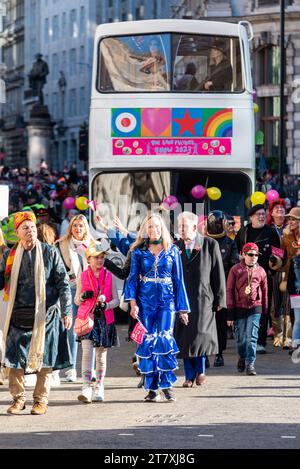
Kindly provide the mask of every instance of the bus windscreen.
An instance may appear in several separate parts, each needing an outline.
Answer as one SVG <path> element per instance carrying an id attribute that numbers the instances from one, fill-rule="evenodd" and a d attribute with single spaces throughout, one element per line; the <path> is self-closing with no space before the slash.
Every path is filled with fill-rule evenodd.
<path id="1" fill-rule="evenodd" d="M 97 82 L 97 90 L 103 93 L 146 92 L 163 92 L 228 93 L 239 93 L 245 90 L 242 76 L 241 57 L 239 38 L 223 36 L 170 33 L 157 34 L 116 36 L 103 38 L 99 45 L 99 72 Z"/>

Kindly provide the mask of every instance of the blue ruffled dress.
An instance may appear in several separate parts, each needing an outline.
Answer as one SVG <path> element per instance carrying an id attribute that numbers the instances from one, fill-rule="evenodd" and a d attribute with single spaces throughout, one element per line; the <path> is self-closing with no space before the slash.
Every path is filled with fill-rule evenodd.
<path id="1" fill-rule="evenodd" d="M 177 311 L 191 311 L 184 284 L 181 260 L 177 246 L 172 245 L 169 251 L 163 250 L 155 257 L 145 244 L 136 249 L 132 252 L 131 269 L 125 288 L 125 301 L 135 299 L 139 308 L 139 318 L 147 330 L 142 343 L 137 347 L 136 354 L 139 358 L 139 369 L 145 376 L 144 389 L 155 391 L 161 389 L 170 388 L 177 379 L 174 372 L 178 367 L 176 355 L 179 351 L 173 335 L 175 315 Z"/>

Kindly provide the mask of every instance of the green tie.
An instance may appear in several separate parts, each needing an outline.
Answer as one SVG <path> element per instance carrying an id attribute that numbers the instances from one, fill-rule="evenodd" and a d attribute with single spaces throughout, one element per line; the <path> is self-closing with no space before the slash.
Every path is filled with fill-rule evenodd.
<path id="1" fill-rule="evenodd" d="M 191 250 L 188 248 L 185 249 L 187 257 L 189 260 L 191 256 Z"/>

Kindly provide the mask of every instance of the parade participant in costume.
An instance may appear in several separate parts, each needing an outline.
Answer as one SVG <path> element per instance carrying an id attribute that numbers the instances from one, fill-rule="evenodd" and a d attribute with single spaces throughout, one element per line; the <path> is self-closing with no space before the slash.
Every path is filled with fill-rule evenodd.
<path id="1" fill-rule="evenodd" d="M 46 413 L 49 393 L 52 370 L 71 366 L 66 332 L 64 328 L 70 329 L 72 321 L 71 295 L 65 268 L 59 254 L 55 248 L 37 240 L 36 219 L 33 212 L 17 212 L 14 218 L 14 226 L 20 241 L 8 252 L 4 253 L 0 266 L 0 290 L 4 289 L 4 299 L 8 301 L 6 317 L 3 333 L 3 358 L 4 366 L 9 368 L 9 389 L 13 399 L 13 404 L 6 411 L 11 414 L 17 414 L 25 408 L 25 400 L 24 373 L 37 373 L 37 381 L 33 394 L 34 403 L 30 414 L 38 415 Z M 59 299 L 61 309 L 56 305 Z"/>
<path id="2" fill-rule="evenodd" d="M 70 221 L 66 235 L 59 239 L 56 243 L 62 256 L 69 278 L 69 282 L 71 289 L 73 305 L 73 321 L 76 317 L 78 308 L 74 301 L 76 290 L 76 280 L 82 271 L 88 267 L 87 261 L 84 253 L 86 248 L 90 244 L 91 236 L 89 226 L 86 218 L 84 215 L 80 214 L 74 216 Z M 68 334 L 71 350 L 73 367 L 66 372 L 66 380 L 70 382 L 75 382 L 77 379 L 76 366 L 77 358 L 78 344 L 74 330 L 74 320 L 73 325 Z"/>
<path id="3" fill-rule="evenodd" d="M 280 271 L 276 271 L 272 277 L 272 287 L 273 291 L 270 308 L 270 313 L 272 324 L 272 328 L 274 336 L 273 341 L 273 345 L 276 347 L 289 347 L 291 344 L 291 324 L 290 315 L 289 296 L 286 291 L 281 291 L 280 286 L 281 282 L 284 280 L 285 274 Z M 282 238 L 284 230 L 287 224 L 286 213 L 286 204 L 284 199 L 279 199 L 270 203 L 267 214 L 266 223 L 274 228 L 278 234 L 281 240 Z"/>
<path id="4" fill-rule="evenodd" d="M 226 233 L 226 228 L 227 220 L 224 213 L 219 210 L 214 210 L 209 213 L 207 219 L 207 227 L 206 231 L 208 236 L 215 239 L 218 242 L 221 254 L 226 279 L 227 279 L 229 271 L 233 265 L 239 262 L 239 257 L 236 242 L 228 237 Z M 224 366 L 223 350 L 226 350 L 227 342 L 227 312 L 226 307 L 216 311 L 216 320 L 218 340 L 218 352 L 215 358 L 214 365 L 215 367 Z"/>
<path id="5" fill-rule="evenodd" d="M 107 348 L 115 347 L 119 345 L 114 319 L 114 313 L 113 309 L 119 305 L 119 299 L 115 281 L 112 275 L 104 266 L 104 261 L 106 252 L 100 243 L 91 243 L 85 253 L 89 264 L 88 268 L 82 272 L 77 281 L 77 285 L 75 301 L 78 306 L 78 317 L 83 319 L 90 315 L 94 317 L 94 324 L 93 328 L 89 333 L 78 338 L 82 345 L 82 371 L 83 385 L 81 393 L 78 398 L 81 402 L 88 403 L 92 401 L 104 401 L 104 379 L 106 372 Z M 94 358 L 93 355 L 93 346 L 96 350 L 96 386 L 93 394 L 92 379 L 92 374 Z"/>
<path id="6" fill-rule="evenodd" d="M 256 356 L 257 340 L 261 314 L 267 314 L 268 308 L 268 289 L 267 276 L 265 271 L 257 262 L 259 254 L 259 247 L 254 243 L 248 243 L 243 246 L 242 253 L 242 261 L 231 268 L 227 282 L 227 291 L 228 325 L 231 327 L 234 321 L 235 333 L 239 358 L 237 365 L 238 372 L 244 372 L 246 368 L 247 375 L 256 375 L 256 371 L 254 367 Z"/>
<path id="7" fill-rule="evenodd" d="M 297 293 L 299 289 L 299 264 L 300 266 L 299 257 L 300 233 L 300 207 L 293 207 L 285 217 L 287 218 L 288 224 L 283 233 L 282 242 L 282 246 L 286 251 L 287 255 L 287 259 L 282 268 L 284 275 L 284 280 L 281 284 L 281 289 L 288 292 L 290 294 Z M 292 350 L 297 345 L 295 341 L 299 333 L 298 331 L 300 322 L 300 309 L 295 307 L 292 311 L 295 318 L 292 331 L 292 340 L 283 345 L 289 346 Z"/>
<path id="8" fill-rule="evenodd" d="M 201 236 L 197 231 L 198 217 L 192 212 L 182 212 L 178 218 L 178 230 L 180 237 L 178 244 L 181 254 L 185 284 L 191 308 L 188 327 L 184 327 L 180 322 L 176 321 L 174 332 L 174 336 L 180 351 L 180 357 L 184 360 L 185 380 L 182 387 L 192 387 L 195 380 L 197 385 L 202 385 L 206 383 L 205 368 L 206 355 L 216 354 L 218 350 L 218 343 L 215 316 L 216 310 L 226 307 L 226 300 L 225 296 L 226 286 L 223 264 L 218 244 L 214 239 Z"/>
<path id="9" fill-rule="evenodd" d="M 125 288 L 125 300 L 130 302 L 131 309 L 130 313 L 132 317 L 139 318 L 147 331 L 142 342 L 138 347 L 136 353 L 140 360 L 139 367 L 141 373 L 145 374 L 145 389 L 149 391 L 144 400 L 155 402 L 160 399 L 160 389 L 164 394 L 165 398 L 169 401 L 174 401 L 175 397 L 172 388 L 176 379 L 174 371 L 178 366 L 176 356 L 178 349 L 173 336 L 173 329 L 176 312 L 184 323 L 188 323 L 188 311 L 190 310 L 183 280 L 182 266 L 178 248 L 172 244 L 171 237 L 161 217 L 156 214 L 150 214 L 141 225 L 136 242 L 131 247 L 132 252 L 131 269 Z"/>

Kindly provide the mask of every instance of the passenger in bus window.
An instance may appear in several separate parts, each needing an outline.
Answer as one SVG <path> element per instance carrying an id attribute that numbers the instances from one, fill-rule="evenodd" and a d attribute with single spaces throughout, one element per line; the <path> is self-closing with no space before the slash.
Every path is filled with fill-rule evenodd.
<path id="1" fill-rule="evenodd" d="M 197 71 L 197 70 L 196 66 L 194 62 L 190 62 L 186 64 L 186 67 L 184 75 L 180 78 L 176 84 L 175 89 L 183 91 L 184 90 L 193 90 L 191 91 L 198 89 L 199 85 L 199 83 L 195 76 Z"/>
<path id="2" fill-rule="evenodd" d="M 166 63 L 163 51 L 161 50 L 161 46 L 160 42 L 158 38 L 152 38 L 149 42 L 150 57 L 146 58 L 141 67 L 140 71 L 148 75 L 153 75 L 153 86 L 162 86 L 162 81 L 165 86 L 167 80 Z"/>
<path id="3" fill-rule="evenodd" d="M 217 43 L 210 48 L 209 54 L 209 63 L 208 74 L 204 81 L 202 86 L 202 90 L 211 92 L 218 91 L 231 91 L 233 75 L 232 68 L 223 48 Z"/>

